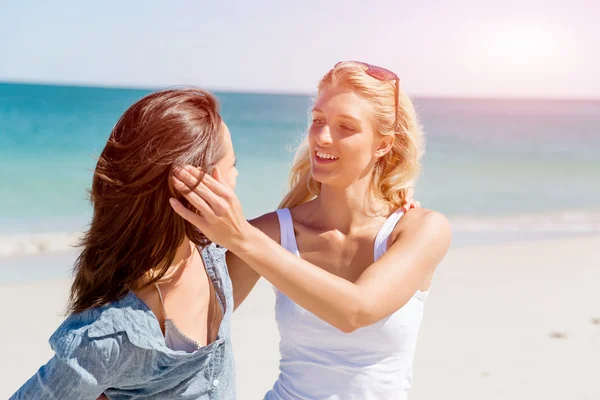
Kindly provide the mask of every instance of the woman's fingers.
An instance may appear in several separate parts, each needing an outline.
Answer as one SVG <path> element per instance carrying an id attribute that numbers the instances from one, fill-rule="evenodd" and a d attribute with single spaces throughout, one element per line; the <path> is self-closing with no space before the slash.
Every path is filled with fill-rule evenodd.
<path id="1" fill-rule="evenodd" d="M 201 180 L 202 176 L 202 172 L 196 168 L 191 166 L 187 166 L 183 168 L 174 168 L 173 176 L 186 185 L 188 190 L 195 190 Z M 180 190 L 182 193 L 184 191 Z"/>
<path id="2" fill-rule="evenodd" d="M 232 192 L 230 189 L 221 183 L 216 179 L 208 174 L 205 174 L 202 181 L 208 188 L 219 196 L 226 199 L 230 199 Z M 219 174 L 216 169 L 213 173 L 219 178 Z"/>
<path id="3" fill-rule="evenodd" d="M 208 218 L 212 218 L 213 215 L 220 216 L 224 215 L 228 207 L 227 201 L 209 188 L 202 180 L 201 182 L 199 178 L 201 175 L 204 179 L 210 175 L 204 174 L 197 168 L 191 166 L 187 166 L 182 169 L 180 168 L 175 169 L 173 177 L 173 184 L 176 190 L 183 194 L 185 198 Z M 219 188 L 220 183 L 217 182 L 211 177 L 216 184 L 213 184 L 213 187 Z M 211 209 L 209 213 L 208 207 Z"/>
<path id="4" fill-rule="evenodd" d="M 182 194 L 203 216 L 209 217 L 213 212 L 210 205 L 207 202 L 198 192 L 198 189 L 190 190 L 188 186 L 183 182 L 178 179 L 177 177 L 173 177 L 173 184 L 176 190 L 182 193 Z"/>
<path id="5" fill-rule="evenodd" d="M 217 194 L 218 196 L 226 198 L 230 195 L 230 190 L 216 179 L 209 174 L 204 173 L 197 168 L 187 164 L 185 167 L 181 168 L 178 167 L 174 169 L 174 175 L 189 187 L 190 190 L 194 190 L 198 186 L 201 180 L 212 192 Z M 216 177 L 219 177 L 217 169 L 213 171 Z"/>
<path id="6" fill-rule="evenodd" d="M 174 198 L 169 198 L 169 202 L 174 211 L 181 217 L 200 229 L 204 222 L 202 216 L 195 213 L 190 210 L 184 206 L 179 201 Z"/>
<path id="7" fill-rule="evenodd" d="M 196 193 L 209 205 L 217 216 L 222 216 L 225 212 L 227 208 L 227 202 L 212 191 L 202 182 L 201 182 L 196 189 Z"/>
<path id="8" fill-rule="evenodd" d="M 209 189 L 220 197 L 228 198 L 230 194 L 230 189 L 208 174 L 204 173 L 197 168 L 189 165 L 182 168 L 174 168 L 174 176 L 187 185 L 189 190 L 194 190 L 198 188 L 201 182 L 205 184 Z M 214 174 L 218 177 L 218 172 L 215 168 Z"/>
<path id="9" fill-rule="evenodd" d="M 402 209 L 406 212 L 411 209 L 416 208 L 421 208 L 421 205 L 419 201 L 414 201 L 414 200 L 409 203 L 405 203 L 402 207 Z"/>
<path id="10" fill-rule="evenodd" d="M 185 172 L 181 173 L 177 173 L 173 178 L 174 187 L 179 191 L 194 205 L 201 211 L 204 211 L 199 207 L 206 205 L 212 209 L 216 215 L 222 215 L 225 211 L 227 207 L 227 203 L 220 197 L 212 191 L 202 182 L 198 183 L 197 178 L 190 173 Z"/>
<path id="11" fill-rule="evenodd" d="M 415 203 L 413 198 L 414 194 L 414 190 L 413 187 L 408 187 L 404 198 L 404 204 L 402 205 L 402 209 L 406 212 L 410 209 L 414 207 L 414 203 Z"/>

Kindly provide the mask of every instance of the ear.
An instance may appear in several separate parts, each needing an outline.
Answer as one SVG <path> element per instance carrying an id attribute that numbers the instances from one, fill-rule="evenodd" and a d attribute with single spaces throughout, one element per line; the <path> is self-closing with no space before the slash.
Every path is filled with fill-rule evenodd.
<path id="1" fill-rule="evenodd" d="M 220 173 L 217 166 L 214 166 L 210 175 L 215 179 L 215 180 L 220 181 Z"/>
<path id="2" fill-rule="evenodd" d="M 391 150 L 393 145 L 395 141 L 395 136 L 393 135 L 387 135 L 382 137 L 382 139 L 378 148 L 375 153 L 375 156 L 380 158 L 384 156 Z"/>
<path id="3" fill-rule="evenodd" d="M 213 169 L 210 174 L 210 176 L 211 176 L 217 180 L 219 180 L 219 172 L 216 165 L 213 168 Z"/>

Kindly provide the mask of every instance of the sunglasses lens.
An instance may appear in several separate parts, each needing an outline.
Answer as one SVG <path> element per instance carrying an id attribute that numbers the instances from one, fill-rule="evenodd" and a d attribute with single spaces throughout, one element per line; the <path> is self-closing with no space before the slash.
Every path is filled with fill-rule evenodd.
<path id="1" fill-rule="evenodd" d="M 372 76 L 380 80 L 384 80 L 384 81 L 397 79 L 396 75 L 392 72 L 386 69 L 380 67 L 374 66 L 370 66 L 369 70 L 366 72 L 368 73 Z"/>
<path id="2" fill-rule="evenodd" d="M 398 78 L 396 74 L 384 68 L 358 61 L 349 61 L 352 63 L 357 64 L 365 68 L 365 72 L 369 75 L 379 80 L 386 81 L 393 80 L 397 80 Z M 343 62 L 338 62 L 334 67 L 338 67 Z"/>

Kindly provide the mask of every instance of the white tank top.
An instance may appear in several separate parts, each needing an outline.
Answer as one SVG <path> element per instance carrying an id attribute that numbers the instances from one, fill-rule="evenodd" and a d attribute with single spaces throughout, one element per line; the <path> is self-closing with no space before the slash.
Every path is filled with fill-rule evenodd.
<path id="1" fill-rule="evenodd" d="M 373 325 L 358 329 L 347 335 L 296 304 L 276 288 L 275 314 L 280 336 L 280 374 L 272 390 L 266 394 L 265 399 L 272 400 L 308 399 L 313 400 L 355 399 L 366 400 L 372 399 L 399 400 L 406 399 L 406 393 L 412 383 L 412 364 L 419 327 L 421 323 L 426 292 L 417 291 L 404 307 Z M 277 210 L 281 233 L 281 245 L 289 251 L 300 256 L 296 242 L 291 214 L 288 209 Z M 374 252 L 375 261 L 385 253 L 389 236 L 403 214 L 401 209 L 389 216 L 376 236 Z"/>

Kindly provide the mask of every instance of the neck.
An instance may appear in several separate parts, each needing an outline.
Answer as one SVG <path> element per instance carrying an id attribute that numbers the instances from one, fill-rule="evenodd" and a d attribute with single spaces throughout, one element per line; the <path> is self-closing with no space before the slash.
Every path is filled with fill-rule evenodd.
<path id="1" fill-rule="evenodd" d="M 181 244 L 177 249 L 174 259 L 171 265 L 171 268 L 176 268 L 187 265 L 193 257 L 195 252 L 195 248 L 192 242 L 185 236 Z"/>
<path id="2" fill-rule="evenodd" d="M 372 195 L 370 189 L 371 175 L 362 178 L 345 187 L 323 184 L 321 186 L 321 191 L 318 197 L 314 201 L 317 209 L 314 215 L 328 228 L 335 229 L 343 233 L 349 233 L 353 227 L 359 227 L 372 222 L 373 217 L 387 215 L 389 212 L 388 207 L 375 199 Z"/>
<path id="3" fill-rule="evenodd" d="M 188 266 L 191 265 L 194 258 L 197 252 L 194 245 L 186 236 L 178 248 L 177 248 L 175 256 L 166 273 L 159 281 L 159 283 L 169 283 L 169 285 L 177 285 L 183 273 Z M 147 282 L 150 276 L 145 276 L 142 280 Z M 152 270 L 149 271 L 151 274 Z"/>

